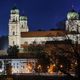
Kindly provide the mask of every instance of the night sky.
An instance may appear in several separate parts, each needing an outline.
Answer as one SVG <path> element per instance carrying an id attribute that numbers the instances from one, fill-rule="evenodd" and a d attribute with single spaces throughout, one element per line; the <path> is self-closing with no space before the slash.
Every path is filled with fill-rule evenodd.
<path id="1" fill-rule="evenodd" d="M 8 23 L 10 14 L 10 10 L 14 7 L 15 4 L 16 6 L 20 11 L 20 15 L 24 15 L 28 17 L 28 24 L 30 31 L 34 31 L 39 29 L 48 30 L 54 28 L 52 29 L 56 29 L 59 27 L 55 25 L 57 24 L 55 23 L 59 23 L 57 22 L 64 20 L 66 17 L 67 13 L 71 8 L 72 10 L 72 5 L 73 5 L 75 10 L 78 11 L 80 11 L 80 0 L 0 0 L 0 36 L 4 35 L 8 35 Z"/>

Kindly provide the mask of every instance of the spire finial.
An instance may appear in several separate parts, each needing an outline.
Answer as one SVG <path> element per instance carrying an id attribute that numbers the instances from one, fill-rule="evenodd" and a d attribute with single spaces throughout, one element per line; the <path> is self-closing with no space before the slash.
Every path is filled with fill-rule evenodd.
<path id="1" fill-rule="evenodd" d="M 24 17 L 24 11 L 23 9 L 22 14 Z"/>
<path id="2" fill-rule="evenodd" d="M 24 9 L 22 13 L 24 14 Z"/>
<path id="3" fill-rule="evenodd" d="M 14 3 L 14 6 L 16 6 L 16 3 Z"/>
<path id="4" fill-rule="evenodd" d="M 17 9 L 16 4 L 15 2 L 14 5 L 12 9 Z"/>
<path id="5" fill-rule="evenodd" d="M 74 9 L 74 5 L 72 5 L 72 9 Z"/>
<path id="6" fill-rule="evenodd" d="M 72 12 L 76 12 L 74 8 L 74 5 L 72 5 L 71 13 Z"/>

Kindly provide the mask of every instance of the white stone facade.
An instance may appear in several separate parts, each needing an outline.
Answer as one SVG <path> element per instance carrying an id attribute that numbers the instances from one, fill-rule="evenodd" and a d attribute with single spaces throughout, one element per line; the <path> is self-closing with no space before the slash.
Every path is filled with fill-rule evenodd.
<path id="1" fill-rule="evenodd" d="M 21 36 L 20 38 L 21 34 L 19 34 L 23 31 L 27 31 L 25 32 L 29 31 L 27 24 L 27 17 L 23 16 L 20 16 L 19 11 L 19 10 L 15 8 L 16 9 L 12 9 L 10 13 L 9 26 L 9 37 L 8 35 L 9 41 L 9 46 L 18 45 L 20 48 L 20 42 L 21 44 L 20 40 L 21 42 Z"/>
<path id="2" fill-rule="evenodd" d="M 79 45 L 80 43 L 80 21 L 79 17 L 80 17 L 79 13 L 74 10 L 73 10 L 67 14 L 66 27 L 66 31 L 69 32 L 67 35 L 68 38 L 71 39 L 74 44 L 77 42 Z"/>
<path id="3" fill-rule="evenodd" d="M 26 42 L 29 44 L 33 43 L 35 41 L 39 44 L 43 42 L 50 41 L 55 40 L 53 41 L 58 40 L 56 41 L 61 40 L 65 39 L 64 38 L 63 36 L 56 37 L 52 36 L 54 37 L 44 37 L 46 36 L 42 37 L 37 36 L 35 37 L 24 37 L 26 38 L 21 37 L 21 32 L 28 32 L 29 30 L 29 29 L 27 25 L 27 17 L 23 16 L 20 16 L 19 14 L 19 10 L 18 9 L 15 9 L 11 10 L 11 12 L 9 22 L 9 34 L 8 39 L 9 37 L 9 45 L 11 46 L 16 45 L 20 46 L 18 47 L 21 48 L 21 44 L 24 44 Z"/>
<path id="4" fill-rule="evenodd" d="M 80 34 L 80 20 L 67 20 L 66 23 L 66 30 L 70 32 L 75 31 L 73 32 L 77 32 L 77 30 Z"/>
<path id="5" fill-rule="evenodd" d="M 26 41 L 28 44 L 32 44 L 34 41 L 38 44 L 40 44 L 47 41 L 56 41 L 54 40 L 59 41 L 66 39 L 64 38 L 66 37 L 60 36 L 62 37 L 58 36 L 60 37 L 31 37 L 21 38 L 21 44 L 24 44 Z"/>
<path id="6" fill-rule="evenodd" d="M 11 12 L 9 22 L 9 37 L 8 35 L 9 39 L 9 45 L 11 45 L 9 46 L 18 45 L 20 49 L 22 47 L 20 46 L 26 42 L 29 44 L 31 44 L 35 41 L 39 44 L 43 43 L 41 42 L 52 41 L 56 41 L 54 40 L 58 41 L 65 40 L 66 36 L 73 41 L 74 44 L 78 39 L 78 43 L 80 44 L 80 20 L 78 19 L 79 17 L 78 13 L 74 12 L 73 12 L 68 13 L 67 17 L 68 15 L 66 22 L 65 21 L 66 27 L 65 25 L 66 28 L 65 33 L 66 31 L 70 33 L 60 36 L 59 35 L 60 34 L 56 34 L 57 35 L 55 38 L 54 34 L 52 37 L 52 35 L 50 36 L 51 35 L 47 36 L 41 36 L 43 37 L 39 36 L 34 36 L 37 34 L 35 33 L 33 37 L 31 34 L 30 32 L 30 34 L 31 36 L 26 35 L 28 36 L 24 37 L 20 37 L 22 36 L 21 33 L 22 32 L 29 32 L 29 29 L 27 23 L 27 17 L 23 16 L 20 16 L 19 11 L 18 9 L 12 9 Z M 55 31 L 54 33 L 55 34 Z M 75 33 L 72 33 L 73 32 Z"/>

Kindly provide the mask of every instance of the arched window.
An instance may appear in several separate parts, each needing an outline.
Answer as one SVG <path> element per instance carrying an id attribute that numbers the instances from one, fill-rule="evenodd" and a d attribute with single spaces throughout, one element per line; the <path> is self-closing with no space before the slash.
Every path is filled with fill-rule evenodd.
<path id="1" fill-rule="evenodd" d="M 15 35 L 15 32 L 13 32 L 13 35 Z"/>
<path id="2" fill-rule="evenodd" d="M 15 17 L 14 15 L 12 21 L 15 22 Z"/>
<path id="3" fill-rule="evenodd" d="M 13 44 L 14 46 L 14 42 L 13 40 Z"/>
<path id="4" fill-rule="evenodd" d="M 24 28 L 23 24 L 21 27 Z"/>
<path id="5" fill-rule="evenodd" d="M 16 16 L 16 20 L 17 22 L 17 18 Z"/>

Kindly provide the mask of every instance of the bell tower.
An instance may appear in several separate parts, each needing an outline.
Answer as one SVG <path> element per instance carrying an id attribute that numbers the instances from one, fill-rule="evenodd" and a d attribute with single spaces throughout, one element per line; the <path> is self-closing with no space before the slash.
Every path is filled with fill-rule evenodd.
<path id="1" fill-rule="evenodd" d="M 77 32 L 77 29 L 79 33 L 80 32 L 80 28 L 79 24 L 80 26 L 79 13 L 77 12 L 73 9 L 69 12 L 68 12 L 67 16 L 66 25 L 66 30 L 70 32 Z"/>
<path id="2" fill-rule="evenodd" d="M 29 30 L 27 23 L 27 17 L 25 16 L 20 16 L 20 28 L 21 32 L 28 32 Z"/>
<path id="3" fill-rule="evenodd" d="M 19 10 L 15 7 L 14 6 L 10 12 L 10 14 L 9 25 L 8 23 L 9 27 L 9 33 L 8 37 L 9 41 L 9 46 L 18 45 L 20 48 L 20 30 L 19 17 Z"/>
<path id="4" fill-rule="evenodd" d="M 66 31 L 69 32 L 67 36 L 68 36 L 69 40 L 70 38 L 74 44 L 75 44 L 77 41 L 79 45 L 80 43 L 80 21 L 79 17 L 80 17 L 79 13 L 73 9 L 72 10 L 68 12 L 67 16 L 66 25 Z"/>

